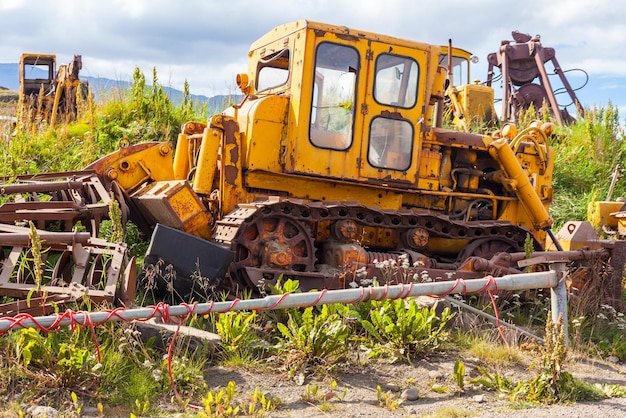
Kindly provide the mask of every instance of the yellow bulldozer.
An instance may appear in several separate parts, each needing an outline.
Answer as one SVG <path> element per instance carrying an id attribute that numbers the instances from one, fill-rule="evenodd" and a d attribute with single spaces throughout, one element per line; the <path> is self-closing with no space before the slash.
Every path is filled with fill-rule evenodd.
<path id="1" fill-rule="evenodd" d="M 494 105 L 494 92 L 493 88 L 471 78 L 470 63 L 477 63 L 479 59 L 468 51 L 452 46 L 452 40 L 449 40 L 448 45 L 440 57 L 440 64 L 446 67 L 448 76 L 446 86 L 444 105 L 444 120 L 464 132 L 470 132 L 472 126 L 475 127 L 492 128 L 498 124 L 498 118 Z"/>
<path id="2" fill-rule="evenodd" d="M 348 287 L 383 279 L 380 262 L 406 260 L 419 276 L 394 275 L 385 280 L 451 280 L 521 272 L 518 262 L 534 252 L 543 252 L 554 238 L 549 210 L 554 191 L 552 187 L 554 152 L 550 143 L 551 123 L 538 123 L 518 131 L 512 126 L 493 136 L 443 129 L 447 72 L 441 58 L 449 54 L 445 47 L 301 19 L 275 28 L 250 45 L 248 70 L 235 77 L 243 96 L 241 102 L 204 121 L 186 122 L 176 142 L 125 143 L 119 150 L 96 161 L 83 172 L 45 177 L 27 176 L 18 179 L 13 195 L 20 189 L 22 201 L 11 197 L 0 209 L 0 221 L 7 222 L 36 217 L 40 229 L 61 219 L 69 232 L 77 220 L 102 219 L 109 192 L 121 206 L 124 219 L 129 218 L 152 239 L 145 262 L 163 260 L 180 271 L 178 277 L 195 274 L 210 278 L 215 288 L 260 290 L 280 279 L 296 278 L 304 290 Z M 579 263 L 600 261 L 611 264 L 612 244 L 598 241 L 590 252 L 561 251 L 554 257 Z M 51 199 L 34 203 L 25 192 L 36 186 L 40 196 L 48 183 Z M 74 181 L 71 193 L 60 189 Z M 36 211 L 35 203 L 48 210 Z"/>
<path id="3" fill-rule="evenodd" d="M 19 88 L 18 97 L 20 102 L 18 108 L 20 114 L 19 119 L 25 121 L 46 120 L 50 126 L 54 126 L 58 120 L 71 121 L 77 117 L 77 97 L 86 98 L 88 90 L 88 82 L 79 80 L 79 73 L 82 66 L 82 57 L 76 54 L 67 65 L 60 65 L 57 72 L 56 67 L 56 54 L 43 54 L 23 53 L 20 58 L 19 67 Z"/>

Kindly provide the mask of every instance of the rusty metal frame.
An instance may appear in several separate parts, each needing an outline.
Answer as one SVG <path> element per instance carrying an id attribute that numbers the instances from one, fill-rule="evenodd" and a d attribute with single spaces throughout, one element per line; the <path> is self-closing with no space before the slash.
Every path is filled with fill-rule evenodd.
<path id="1" fill-rule="evenodd" d="M 89 233 L 81 232 L 53 232 L 36 230 L 38 237 L 42 240 L 41 261 L 45 266 L 43 274 L 43 283 L 35 283 L 36 279 L 33 273 L 34 260 L 29 235 L 31 229 L 12 225 L 0 224 L 0 295 L 18 299 L 4 306 L 0 306 L 0 313 L 24 309 L 24 303 L 18 300 L 30 298 L 31 302 L 26 308 L 44 307 L 52 303 L 64 303 L 76 301 L 86 297 L 94 303 L 119 303 L 131 305 L 134 298 L 136 273 L 135 260 L 128 260 L 126 243 L 111 243 L 101 239 L 91 237 Z"/>
<path id="2" fill-rule="evenodd" d="M 79 221 L 85 226 L 91 230 L 93 236 L 97 236 L 100 222 L 107 217 L 111 198 L 108 192 L 94 171 L 75 171 L 47 174 L 25 175 L 14 177 L 0 177 L 0 197 L 7 201 L 0 206 L 0 223 L 12 223 L 32 220 L 39 229 L 46 229 L 47 225 L 56 222 L 61 222 L 61 228 L 70 232 Z"/>
<path id="3" fill-rule="evenodd" d="M 534 85 L 543 90 L 557 122 L 561 125 L 567 122 L 560 110 L 545 67 L 545 63 L 551 62 L 565 89 L 576 107 L 577 113 L 583 114 L 583 109 L 574 91 L 565 76 L 556 58 L 554 48 L 543 47 L 538 36 L 534 37 L 515 31 L 512 34 L 514 41 L 503 40 L 497 52 L 488 55 L 488 73 L 486 85 L 491 87 L 494 67 L 498 67 L 501 71 L 503 87 L 502 92 L 502 110 L 501 119 L 506 122 L 513 119 L 512 109 L 514 106 L 515 86 L 519 87 L 520 91 L 526 86 L 532 86 L 534 80 L 539 79 L 541 85 Z"/>

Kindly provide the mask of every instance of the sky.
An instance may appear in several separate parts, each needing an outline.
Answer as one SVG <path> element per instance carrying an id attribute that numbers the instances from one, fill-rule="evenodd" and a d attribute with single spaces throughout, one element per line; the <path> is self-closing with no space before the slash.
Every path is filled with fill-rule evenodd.
<path id="1" fill-rule="evenodd" d="M 626 43 L 626 8 L 610 0 L 528 0 L 521 2 L 494 0 L 438 0 L 434 1 L 398 0 L 140 0 L 0 0 L 0 63 L 16 63 L 22 52 L 57 54 L 57 63 L 68 63 L 74 54 L 82 54 L 82 75 L 130 81 L 134 68 L 139 67 L 150 81 L 155 67 L 161 85 L 182 89 L 184 81 L 189 81 L 191 93 L 211 96 L 238 92 L 234 82 L 236 74 L 247 70 L 247 53 L 252 42 L 278 25 L 301 19 L 319 21 L 424 42 L 445 45 L 451 38 L 454 45 L 472 52 L 480 61 L 471 68 L 473 79 L 486 80 L 488 54 L 497 51 L 502 40 L 512 40 L 511 32 L 515 30 L 533 35 L 541 35 L 542 46 L 555 48 L 557 60 L 563 70 L 583 69 L 589 77 L 587 85 L 575 93 L 584 106 L 605 106 L 609 101 L 619 109 L 622 122 L 626 113 Z M 581 87 L 587 79 L 582 70 L 565 73 L 573 88 Z M 569 104 L 569 97 L 557 96 L 560 104 Z M 553 67 L 548 65 L 548 73 L 553 73 Z"/>

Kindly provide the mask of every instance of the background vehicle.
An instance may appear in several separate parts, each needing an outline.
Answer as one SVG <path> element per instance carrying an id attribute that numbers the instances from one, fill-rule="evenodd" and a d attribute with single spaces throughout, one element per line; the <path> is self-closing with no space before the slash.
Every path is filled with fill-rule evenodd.
<path id="1" fill-rule="evenodd" d="M 478 62 L 478 57 L 474 56 L 468 51 L 452 46 L 451 39 L 440 58 L 440 64 L 448 69 L 448 78 L 445 98 L 444 119 L 450 122 L 458 128 L 466 132 L 470 132 L 470 125 L 492 128 L 498 125 L 498 118 L 494 106 L 494 90 L 490 86 L 486 86 L 478 80 L 471 80 L 470 63 Z"/>
<path id="2" fill-rule="evenodd" d="M 21 117 L 26 120 L 34 120 L 38 118 L 48 121 L 53 127 L 59 117 L 69 121 L 75 119 L 77 110 L 76 105 L 77 95 L 80 89 L 83 98 L 87 96 L 88 86 L 87 82 L 79 80 L 79 72 L 82 67 L 82 60 L 80 55 L 75 55 L 68 65 L 60 65 L 57 73 L 56 68 L 56 55 L 50 54 L 37 54 L 25 53 L 21 55 L 19 66 L 19 94 Z"/>
<path id="3" fill-rule="evenodd" d="M 557 90 L 561 93 L 567 93 L 577 114 L 583 115 L 583 109 L 563 70 L 557 60 L 554 48 L 543 47 L 539 35 L 533 36 L 516 31 L 512 32 L 513 41 L 502 41 L 497 52 L 489 54 L 488 59 L 489 65 L 486 86 L 491 87 L 494 77 L 494 69 L 498 68 L 501 72 L 502 86 L 502 105 L 501 120 L 506 121 L 516 120 L 520 111 L 527 110 L 532 106 L 540 115 L 545 107 L 558 124 L 570 123 L 575 119 L 568 112 L 566 107 L 559 107 L 556 97 Z M 546 65 L 549 61 L 553 66 L 554 74 L 558 75 L 562 87 L 555 91 L 548 76 Z"/>

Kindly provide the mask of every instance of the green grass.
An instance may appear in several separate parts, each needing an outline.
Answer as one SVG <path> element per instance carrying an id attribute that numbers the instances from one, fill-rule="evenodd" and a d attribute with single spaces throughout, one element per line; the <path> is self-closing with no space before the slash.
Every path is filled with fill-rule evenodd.
<path id="1" fill-rule="evenodd" d="M 514 346 L 509 354 L 509 349 L 499 341 L 488 341 L 483 339 L 475 338 L 468 351 L 484 364 L 488 364 L 497 369 L 519 363 L 521 359 L 517 350 Z"/>
<path id="2" fill-rule="evenodd" d="M 550 209 L 557 228 L 568 220 L 585 220 L 588 203 L 593 200 L 603 200 L 607 197 L 612 176 L 618 163 L 623 167 L 626 160 L 626 140 L 623 129 L 620 125 L 618 110 L 610 103 L 605 107 L 586 108 L 585 119 L 570 126 L 561 127 L 556 130 L 556 137 L 553 143 L 555 150 L 555 166 L 553 186 L 555 190 L 555 201 Z M 612 198 L 626 195 L 626 183 L 623 179 L 616 184 Z"/>

